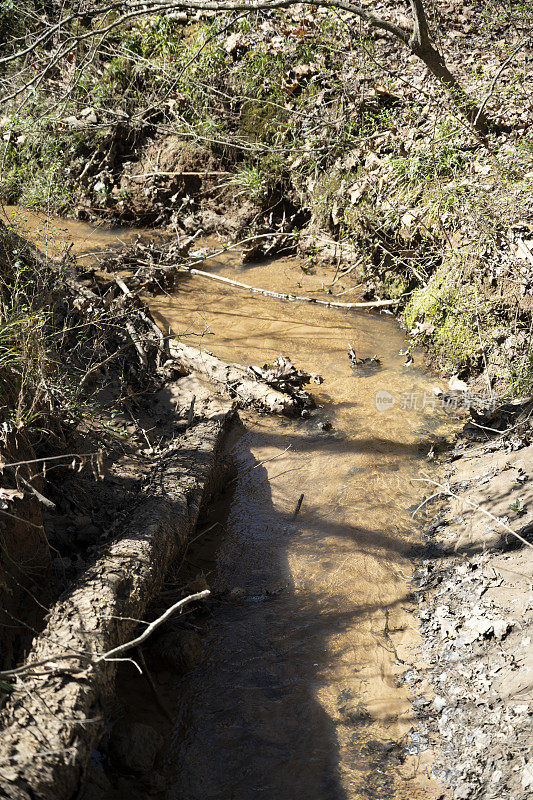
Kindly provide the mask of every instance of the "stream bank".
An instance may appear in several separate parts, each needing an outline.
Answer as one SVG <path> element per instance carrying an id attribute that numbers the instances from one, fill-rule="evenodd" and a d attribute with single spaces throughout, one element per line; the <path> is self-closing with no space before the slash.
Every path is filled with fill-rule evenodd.
<path id="1" fill-rule="evenodd" d="M 492 431 L 468 424 L 439 480 L 455 494 L 445 506 L 437 509 L 427 533 L 428 555 L 417 573 L 419 610 L 422 638 L 421 656 L 424 666 L 411 669 L 405 675 L 420 718 L 419 734 L 436 743 L 435 772 L 452 791 L 453 798 L 509 798 L 527 800 L 533 790 L 533 765 L 530 748 L 533 707 L 533 608 L 532 587 L 533 499 L 531 469 L 533 462 L 533 408 L 531 401 L 509 405 L 493 414 Z"/>
<path id="2" fill-rule="evenodd" d="M 42 75 L 42 90 L 30 96 L 23 115 L 9 104 L 0 122 L 5 146 L 1 192 L 3 201 L 75 215 L 85 220 L 167 227 L 173 236 L 208 235 L 241 239 L 251 235 L 276 234 L 252 245 L 256 257 L 296 247 L 312 262 L 327 255 L 337 267 L 358 265 L 365 298 L 399 299 L 398 313 L 415 341 L 429 347 L 438 368 L 508 398 L 530 390 L 533 372 L 531 326 L 533 261 L 531 51 L 531 11 L 524 4 L 450 0 L 432 9 L 430 23 L 448 63 L 472 97 L 482 98 L 501 130 L 482 142 L 461 121 L 442 88 L 430 79 L 404 46 L 378 31 L 359 29 L 343 11 L 308 9 L 258 12 L 254 19 L 207 12 L 152 17 L 116 29 L 79 73 L 63 63 L 57 75 Z M 402 25 L 410 24 L 392 0 L 383 0 L 380 13 Z M 345 291 L 343 280 L 324 288 L 324 294 Z M 20 27 L 18 8 L 5 11 L 4 23 L 12 16 Z M 15 90 L 21 77 L 9 74 L 8 85 Z"/>

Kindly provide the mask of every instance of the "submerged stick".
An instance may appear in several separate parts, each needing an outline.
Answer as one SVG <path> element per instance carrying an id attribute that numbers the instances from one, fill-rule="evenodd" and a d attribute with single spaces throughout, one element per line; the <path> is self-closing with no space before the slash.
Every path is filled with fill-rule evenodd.
<path id="1" fill-rule="evenodd" d="M 302 503 L 304 498 L 304 494 L 302 493 L 299 498 L 294 512 L 293 514 L 293 518 L 294 520 L 297 516 L 301 508 Z"/>
<path id="2" fill-rule="evenodd" d="M 281 293 L 256 287 L 198 269 L 178 265 L 177 269 L 188 274 L 195 275 L 224 283 L 262 295 L 284 300 L 304 302 L 321 305 L 332 308 L 359 309 L 368 309 L 385 307 L 399 304 L 399 300 L 382 300 L 363 302 L 358 302 L 348 303 L 322 300 L 304 296 L 293 295 L 288 293 Z"/>

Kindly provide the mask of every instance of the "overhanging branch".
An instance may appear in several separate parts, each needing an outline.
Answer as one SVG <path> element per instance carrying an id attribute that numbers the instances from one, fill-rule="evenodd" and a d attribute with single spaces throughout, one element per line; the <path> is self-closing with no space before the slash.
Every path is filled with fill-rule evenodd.
<path id="1" fill-rule="evenodd" d="M 165 15 L 180 11 L 194 10 L 199 11 L 228 11 L 247 12 L 275 10 L 291 7 L 296 4 L 294 0 L 253 0 L 246 2 L 239 0 L 207 0 L 207 2 L 191 0 L 184 0 L 180 2 L 126 3 L 122 2 L 107 4 L 99 7 L 66 15 L 53 25 L 48 25 L 37 34 L 37 38 L 25 48 L 0 59 L 0 65 L 5 64 L 17 59 L 26 57 L 40 45 L 46 44 L 62 29 L 67 29 L 71 23 L 82 20 L 94 22 L 105 15 L 117 11 L 121 16 L 113 21 L 112 26 L 114 28 L 134 17 L 142 15 L 160 14 Z M 336 8 L 348 11 L 374 27 L 389 33 L 408 45 L 412 34 L 399 26 L 373 14 L 365 9 L 346 0 L 306 0 L 304 4 L 318 8 Z M 100 35 L 103 31 L 96 26 L 95 29 L 79 35 L 71 34 L 68 39 L 80 41 Z"/>

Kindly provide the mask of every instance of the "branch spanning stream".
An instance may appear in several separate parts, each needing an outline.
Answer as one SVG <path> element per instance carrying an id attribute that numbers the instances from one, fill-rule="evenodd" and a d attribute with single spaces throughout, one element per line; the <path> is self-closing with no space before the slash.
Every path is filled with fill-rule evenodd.
<path id="1" fill-rule="evenodd" d="M 389 306 L 398 305 L 399 299 L 347 303 L 343 302 L 322 300 L 304 296 L 293 295 L 288 293 L 281 293 L 256 287 L 237 281 L 194 268 L 182 266 L 176 266 L 177 270 L 224 283 L 259 294 L 284 300 L 306 302 L 336 308 L 344 308 L 348 309 L 357 308 L 364 309 L 379 308 Z"/>

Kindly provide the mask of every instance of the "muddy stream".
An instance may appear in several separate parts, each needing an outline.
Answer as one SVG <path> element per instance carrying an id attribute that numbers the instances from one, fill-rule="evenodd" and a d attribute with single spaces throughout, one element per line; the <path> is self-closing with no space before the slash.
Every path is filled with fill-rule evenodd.
<path id="1" fill-rule="evenodd" d="M 284 353 L 299 367 L 324 376 L 324 384 L 311 387 L 319 406 L 308 419 L 292 420 L 244 412 L 228 437 L 227 456 L 238 468 L 232 490 L 207 519 L 211 530 L 188 549 L 189 568 L 204 572 L 213 591 L 227 593 L 201 628 L 204 658 L 185 675 L 164 675 L 166 694 L 176 696 L 176 718 L 163 769 L 168 800 L 330 800 L 434 798 L 441 792 L 428 778 L 429 758 L 405 737 L 415 717 L 400 675 L 416 657 L 417 632 L 411 596 L 413 572 L 422 541 L 418 523 L 410 516 L 423 497 L 424 486 L 410 480 L 431 469 L 426 457 L 433 445 L 456 430 L 458 421 L 436 403 L 431 389 L 440 382 L 423 368 L 423 354 L 414 352 L 414 365 L 404 366 L 406 338 L 391 315 L 335 310 L 256 296 L 199 278 L 183 278 L 175 295 L 150 299 L 151 310 L 162 325 L 193 346 L 204 347 L 225 360 L 261 365 Z M 286 258 L 260 264 L 241 264 L 239 254 L 227 254 L 207 262 L 207 269 L 256 286 L 325 298 L 323 283 L 331 282 L 331 272 L 307 265 L 301 259 Z M 86 224 L 61 222 L 61 235 L 75 240 L 76 250 L 104 247 L 115 234 L 92 231 Z M 379 355 L 381 368 L 366 374 L 353 369 L 346 354 L 350 342 L 360 357 Z M 357 290 L 340 299 L 357 299 Z M 302 493 L 301 510 L 293 514 Z"/>

